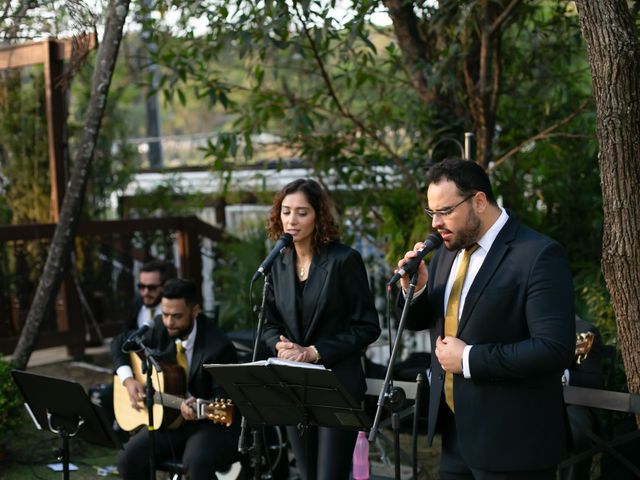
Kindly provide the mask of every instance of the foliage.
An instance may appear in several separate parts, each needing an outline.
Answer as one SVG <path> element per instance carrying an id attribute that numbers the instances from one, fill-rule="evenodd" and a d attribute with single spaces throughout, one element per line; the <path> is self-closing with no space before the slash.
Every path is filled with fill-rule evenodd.
<path id="1" fill-rule="evenodd" d="M 11 374 L 14 366 L 0 357 L 0 431 L 7 432 L 17 425 L 19 420 L 22 407 L 21 396 Z"/>
<path id="2" fill-rule="evenodd" d="M 51 222 L 49 156 L 45 100 L 44 77 L 42 67 L 35 67 L 22 70 L 3 71 L 0 78 L 0 168 L 6 184 L 1 186 L 6 193 L 4 213 L 15 224 Z M 117 108 L 120 92 L 116 91 L 108 102 L 100 138 L 97 143 L 91 177 L 85 201 L 86 215 L 90 218 L 99 218 L 108 215 L 110 194 L 128 184 L 133 167 L 133 150 L 124 141 L 127 133 L 124 127 L 122 112 Z M 90 69 L 82 68 L 76 81 L 72 83 L 72 114 L 68 122 L 69 141 L 73 150 L 78 140 L 76 137 L 81 130 L 83 116 L 89 99 Z M 114 142 L 121 146 L 117 150 L 113 149 Z"/>
<path id="3" fill-rule="evenodd" d="M 28 68 L 23 71 L 7 70 L 0 72 L 0 135 L 0 168 L 6 183 L 3 187 L 8 215 L 12 223 L 47 223 L 51 221 L 48 149 L 45 107 L 44 74 L 41 68 Z"/>
<path id="4" fill-rule="evenodd" d="M 401 45 L 391 28 L 374 25 L 369 21 L 379 2 L 357 1 L 346 11 L 333 10 L 334 2 L 319 0 L 300 2 L 270 1 L 261 9 L 244 0 L 221 3 L 174 0 L 167 3 L 167 10 L 179 16 L 177 26 L 156 22 L 147 24 L 159 48 L 154 58 L 164 66 L 160 86 L 166 96 L 184 102 L 195 96 L 217 109 L 224 109 L 234 120 L 207 149 L 216 168 L 232 168 L 256 157 L 251 135 L 266 132 L 276 135 L 291 158 L 301 158 L 329 188 L 350 199 L 350 206 L 360 210 L 362 234 L 378 239 L 390 261 L 427 233 L 428 222 L 422 222 L 421 203 L 424 193 L 424 174 L 430 161 L 461 153 L 455 141 L 473 125 L 466 106 L 471 99 L 464 86 L 463 64 L 477 55 L 468 34 L 483 13 L 475 3 L 441 2 L 437 6 L 415 1 L 413 5 L 419 27 L 430 48 L 428 62 L 418 66 L 428 72 L 430 87 L 438 93 L 439 103 L 424 101 L 414 87 Z M 566 246 L 577 267 L 580 261 L 598 262 L 602 223 L 592 105 L 580 115 L 572 117 L 590 94 L 590 80 L 577 18 L 566 2 L 533 1 L 524 3 L 502 28 L 500 53 L 501 79 L 494 144 L 495 160 L 502 160 L 492 173 L 497 192 L 521 220 L 559 240 Z M 206 19 L 207 28 L 195 31 L 193 18 Z M 554 131 L 537 136 L 550 126 Z M 507 153 L 523 144 L 514 155 Z"/>
<path id="5" fill-rule="evenodd" d="M 206 202 L 207 196 L 203 193 L 191 191 L 182 185 L 174 178 L 169 178 L 162 183 L 158 185 L 152 190 L 144 192 L 138 192 L 135 196 L 126 199 L 123 203 L 123 211 L 120 213 L 126 217 L 137 218 L 154 217 L 170 215 L 188 215 L 195 214 Z"/>
<path id="6" fill-rule="evenodd" d="M 135 166 L 135 148 L 126 142 L 129 132 L 126 121 L 128 112 L 121 105 L 131 101 L 133 86 L 120 77 L 116 77 L 113 82 L 105 108 L 100 134 L 97 140 L 85 200 L 84 210 L 89 218 L 96 219 L 109 217 L 111 194 L 122 190 L 130 182 Z M 68 120 L 69 141 L 73 153 L 77 147 L 78 138 L 82 131 L 84 117 L 90 98 L 92 68 L 82 68 L 73 83 L 71 95 L 74 100 Z M 125 66 L 119 65 L 119 71 Z"/>
<path id="7" fill-rule="evenodd" d="M 220 307 L 218 320 L 221 326 L 237 330 L 245 328 L 255 329 L 256 316 L 252 308 L 260 306 L 262 281 L 258 281 L 253 284 L 251 303 L 246 280 L 252 277 L 261 261 L 266 255 L 267 251 L 264 238 L 264 229 L 257 225 L 246 229 L 243 238 L 232 241 L 227 241 L 222 249 L 222 258 L 216 259 L 216 268 L 213 273 L 213 280 L 215 287 L 215 298 Z"/>

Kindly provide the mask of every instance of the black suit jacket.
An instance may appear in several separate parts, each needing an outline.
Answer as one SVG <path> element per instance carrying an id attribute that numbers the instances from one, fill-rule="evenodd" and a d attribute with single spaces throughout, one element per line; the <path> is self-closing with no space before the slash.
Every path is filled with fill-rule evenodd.
<path id="1" fill-rule="evenodd" d="M 454 375 L 455 424 L 462 456 L 470 467 L 491 471 L 521 471 L 551 468 L 565 456 L 568 438 L 561 381 L 562 372 L 572 363 L 575 347 L 574 303 L 572 278 L 567 257 L 560 245 L 510 218 L 495 240 L 469 290 L 459 324 L 457 336 L 472 347 L 469 354 L 470 379 L 465 379 L 462 374 Z M 444 373 L 435 355 L 435 339 L 444 334 L 444 294 L 447 281 L 456 253 L 442 248 L 437 251 L 428 267 L 429 279 L 426 292 L 415 299 L 408 312 L 407 328 L 432 328 L 432 371 L 430 396 L 428 433 L 430 442 L 436 430 L 441 408 L 447 408 L 443 394 Z"/>
<path id="2" fill-rule="evenodd" d="M 321 363 L 333 370 L 340 381 L 356 400 L 363 399 L 366 386 L 361 360 L 361 355 L 368 345 L 377 339 L 380 333 L 379 323 L 364 264 L 358 252 L 336 241 L 314 255 L 303 295 L 302 319 L 298 318 L 296 303 L 296 279 L 294 250 L 289 247 L 272 265 L 272 289 L 268 292 L 265 303 L 264 341 L 274 354 L 279 335 L 285 335 L 289 340 L 304 346 L 315 345 L 321 356 Z"/>

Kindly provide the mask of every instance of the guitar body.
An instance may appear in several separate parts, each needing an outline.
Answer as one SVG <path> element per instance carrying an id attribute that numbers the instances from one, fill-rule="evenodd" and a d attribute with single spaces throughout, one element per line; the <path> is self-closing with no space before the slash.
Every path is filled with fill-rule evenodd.
<path id="1" fill-rule="evenodd" d="M 116 374 L 114 378 L 114 393 L 113 397 L 115 418 L 120 428 L 126 431 L 131 431 L 150 423 L 145 402 L 141 402 L 142 410 L 135 410 L 131 405 L 127 389 Z M 152 368 L 152 384 L 157 396 L 162 394 L 183 395 L 186 391 L 186 381 L 183 369 L 177 365 L 161 363 L 161 373 Z M 181 424 L 182 417 L 179 409 L 165 407 L 159 402 L 154 402 L 153 411 L 153 426 L 155 430 L 163 426 L 170 428 L 175 428 Z M 146 382 L 146 375 L 142 371 L 142 361 L 137 353 L 130 353 L 130 360 L 134 378 L 144 386 Z"/>

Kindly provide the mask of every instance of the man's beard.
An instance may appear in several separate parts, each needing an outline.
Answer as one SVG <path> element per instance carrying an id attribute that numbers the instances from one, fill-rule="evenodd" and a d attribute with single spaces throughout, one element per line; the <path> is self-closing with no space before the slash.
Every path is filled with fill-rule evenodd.
<path id="1" fill-rule="evenodd" d="M 471 211 L 468 216 L 467 220 L 465 224 L 454 237 L 451 243 L 447 247 L 448 250 L 455 251 L 468 247 L 475 243 L 479 238 L 481 226 L 481 221 L 474 211 Z"/>
<path id="2" fill-rule="evenodd" d="M 185 340 L 191 332 L 193 328 L 195 320 L 193 318 L 189 326 L 185 328 L 180 330 L 175 334 L 169 334 L 170 338 L 174 339 L 179 338 Z"/>
<path id="3" fill-rule="evenodd" d="M 157 307 L 161 302 L 162 296 L 160 295 L 151 303 L 146 303 L 143 298 L 143 305 L 148 308 Z"/>

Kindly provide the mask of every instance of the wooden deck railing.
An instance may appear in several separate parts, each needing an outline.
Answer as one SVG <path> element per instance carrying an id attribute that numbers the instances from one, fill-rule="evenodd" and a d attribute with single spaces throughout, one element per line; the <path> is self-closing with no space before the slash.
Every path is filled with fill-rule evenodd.
<path id="1" fill-rule="evenodd" d="M 112 336 L 120 330 L 122 321 L 135 294 L 135 272 L 142 263 L 153 258 L 163 259 L 175 263 L 181 277 L 192 279 L 202 285 L 203 273 L 202 247 L 205 240 L 216 255 L 223 231 L 200 220 L 194 216 L 106 221 L 81 222 L 75 242 L 71 264 L 52 310 L 42 326 L 36 348 L 66 345 L 71 355 L 77 356 L 83 353 L 86 346 L 103 337 Z M 56 224 L 0 226 L 0 353 L 7 354 L 13 352 L 32 300 L 47 254 Z"/>

